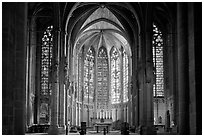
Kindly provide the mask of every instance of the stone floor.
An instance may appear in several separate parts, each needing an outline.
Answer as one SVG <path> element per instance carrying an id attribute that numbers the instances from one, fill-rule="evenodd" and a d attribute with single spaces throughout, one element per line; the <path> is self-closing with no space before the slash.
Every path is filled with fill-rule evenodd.
<path id="1" fill-rule="evenodd" d="M 95 131 L 95 133 L 91 132 L 87 132 L 86 136 L 87 135 L 103 135 L 103 132 L 96 133 Z M 177 135 L 174 133 L 168 133 L 164 132 L 160 132 L 156 134 L 159 135 Z M 49 135 L 46 133 L 26 133 L 26 135 Z M 112 131 L 114 132 L 110 132 L 107 134 L 105 135 L 122 135 L 120 134 L 122 133 L 118 132 Z M 81 135 L 78 133 L 69 133 L 69 135 Z M 140 135 L 137 133 L 131 133 L 128 135 Z"/>
<path id="2" fill-rule="evenodd" d="M 166 131 L 162 128 L 161 128 L 157 130 L 157 135 L 176 135 L 176 133 L 164 132 Z M 99 131 L 99 133 L 98 133 L 95 131 L 87 131 L 86 135 L 103 135 L 104 134 L 103 131 Z M 121 134 L 120 130 L 115 130 L 117 131 L 108 131 L 110 132 L 105 135 L 121 135 Z M 47 133 L 26 133 L 26 135 L 47 135 Z M 79 132 L 77 133 L 69 133 L 69 135 L 80 135 Z M 137 133 L 131 133 L 130 131 L 130 135 L 140 135 Z"/>
<path id="3" fill-rule="evenodd" d="M 103 135 L 104 133 L 102 131 L 98 133 L 95 131 L 91 131 L 87 132 L 87 135 Z M 121 132 L 119 131 L 111 131 L 108 133 L 105 134 L 107 135 L 121 135 Z M 130 135 L 139 135 L 136 133 L 130 133 Z"/>
<path id="4" fill-rule="evenodd" d="M 88 131 L 86 135 L 103 135 L 103 132 L 102 131 L 98 133 L 95 131 Z M 119 131 L 111 131 L 107 134 L 105 135 L 121 135 L 121 132 Z M 26 135 L 47 135 L 47 133 L 26 133 Z M 69 133 L 69 135 L 81 135 L 78 133 Z M 130 135 L 139 135 L 136 133 L 130 133 Z"/>

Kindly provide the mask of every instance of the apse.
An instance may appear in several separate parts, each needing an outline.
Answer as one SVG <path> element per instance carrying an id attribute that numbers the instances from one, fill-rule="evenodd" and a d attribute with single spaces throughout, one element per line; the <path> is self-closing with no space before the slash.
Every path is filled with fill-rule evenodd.
<path id="1" fill-rule="evenodd" d="M 115 121 L 122 120 L 128 122 L 128 105 L 130 90 L 130 80 L 131 70 L 130 64 L 131 52 L 129 43 L 126 37 L 124 32 L 124 28 L 120 22 L 112 12 L 108 8 L 101 6 L 92 13 L 84 22 L 79 31 L 75 39 L 74 46 L 74 60 L 75 64 L 73 69 L 75 73 L 76 90 L 78 94 L 78 103 L 86 107 L 82 108 L 85 109 L 82 119 L 90 125 L 90 119 L 96 120 L 99 119 L 109 119 L 110 124 Z"/>

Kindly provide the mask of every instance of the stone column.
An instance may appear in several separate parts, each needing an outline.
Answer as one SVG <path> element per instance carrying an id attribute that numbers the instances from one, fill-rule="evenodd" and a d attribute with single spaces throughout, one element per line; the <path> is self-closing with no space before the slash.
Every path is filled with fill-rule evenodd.
<path id="1" fill-rule="evenodd" d="M 2 5 L 2 58 L 2 92 L 2 131 L 1 129 L 3 135 L 21 135 L 25 134 L 26 115 L 25 111 L 26 105 L 26 89 L 25 85 L 26 81 L 25 82 L 26 72 L 26 40 L 27 32 L 26 34 L 27 24 L 27 3 L 13 3 L 4 2 Z"/>
<path id="2" fill-rule="evenodd" d="M 95 78 L 94 83 L 94 88 L 95 86 L 94 91 L 94 116 L 92 117 L 97 118 L 98 117 L 97 114 L 97 96 L 98 88 L 97 84 L 98 80 L 97 82 L 98 77 L 96 76 L 98 76 L 97 73 L 98 73 L 97 64 L 98 59 L 97 58 L 98 54 L 99 53 L 95 52 L 95 64 L 94 65 L 95 69 L 94 74 L 95 72 L 94 76 L 94 80 Z M 95 51 L 97 51 L 96 49 Z"/>
<path id="3" fill-rule="evenodd" d="M 58 74 L 59 68 L 59 42 L 60 34 L 60 30 L 57 30 L 54 25 L 54 37 L 53 42 L 54 40 L 53 49 L 53 56 L 52 77 L 52 87 L 51 104 L 51 124 L 49 130 L 48 129 L 48 134 L 57 134 L 59 133 L 58 129 L 58 125 L 59 105 L 59 72 Z"/>
<path id="4" fill-rule="evenodd" d="M 37 40 L 36 53 L 36 71 L 35 78 L 36 76 L 35 80 L 36 79 L 35 83 L 36 87 L 35 86 L 36 91 L 40 91 L 41 87 L 40 78 L 41 80 L 41 49 L 42 51 L 41 46 L 42 46 L 41 43 L 42 45 L 41 41 L 42 43 L 41 39 L 35 39 Z M 40 92 L 36 92 L 35 94 L 34 105 L 34 124 L 39 124 L 40 120 L 40 103 L 41 97 L 42 97 Z M 51 98 L 49 98 L 49 113 L 48 111 L 49 117 L 49 123 L 51 120 L 51 113 L 50 113 L 51 111 L 50 106 Z M 51 81 L 50 78 L 48 78 L 49 82 Z M 49 68 L 49 72 L 51 71 L 50 69 L 51 65 Z M 37 31 L 36 34 L 38 31 L 37 29 Z"/>
<path id="5" fill-rule="evenodd" d="M 64 78 L 65 62 L 64 49 L 64 45 L 61 43 L 63 43 L 62 38 L 64 38 L 60 36 L 63 36 L 64 34 L 60 32 L 58 33 L 60 33 L 59 36 L 61 37 L 58 38 L 60 42 L 59 43 L 60 48 L 59 51 L 59 60 L 60 58 L 59 67 L 59 73 L 58 71 L 59 79 L 59 123 L 60 129 L 61 131 L 59 132 L 64 132 L 65 134 L 65 95 L 64 84 L 65 76 Z"/>
<path id="6" fill-rule="evenodd" d="M 120 90 L 121 95 L 121 99 L 122 107 L 120 109 L 121 117 L 121 121 L 124 122 L 124 111 L 123 98 L 124 91 L 123 88 L 123 56 L 124 58 L 123 51 L 124 50 L 123 47 L 121 51 L 120 62 L 120 76 L 121 80 L 120 78 L 121 82 L 121 92 Z"/>
<path id="7" fill-rule="evenodd" d="M 73 86 L 73 91 L 74 89 L 73 93 L 74 92 L 72 96 L 73 100 L 73 104 L 72 107 L 73 105 L 72 113 L 72 117 L 73 121 L 72 122 L 73 125 L 76 125 L 76 117 L 77 119 L 76 114 L 76 104 L 75 93 L 75 89 Z M 74 84 L 72 85 L 74 86 Z"/>
<path id="8" fill-rule="evenodd" d="M 79 109 L 78 110 L 78 118 L 79 116 L 78 126 L 80 126 L 81 118 L 81 104 L 78 104 Z"/>
<path id="9" fill-rule="evenodd" d="M 73 88 L 72 89 L 73 84 L 72 82 L 71 86 L 70 91 L 71 89 L 70 93 L 71 91 L 70 96 L 71 100 L 70 105 L 70 124 L 73 125 L 74 117 L 73 118 L 74 108 L 74 103 L 72 91 L 73 92 L 72 90 Z"/>
<path id="10" fill-rule="evenodd" d="M 172 69 L 173 67 L 172 74 L 172 81 L 173 97 L 173 109 L 174 117 L 173 115 L 174 125 L 177 126 L 178 124 L 178 53 L 177 46 L 174 46 L 172 45 L 172 51 L 173 55 L 172 56 L 173 64 Z M 173 44 L 176 45 L 177 41 L 177 35 L 175 31 L 175 34 L 176 35 L 172 35 L 172 43 Z M 176 32 L 177 30 L 175 29 Z"/>
<path id="11" fill-rule="evenodd" d="M 31 59 L 30 62 L 30 80 L 31 80 L 29 84 L 30 86 L 30 97 L 33 98 L 35 98 L 36 97 L 38 93 L 35 93 L 40 90 L 38 89 L 36 89 L 36 73 L 37 75 L 36 70 L 37 72 L 36 67 L 36 63 L 41 61 L 36 59 L 37 54 L 36 56 L 37 49 L 36 40 L 36 24 L 34 24 L 36 23 L 32 24 L 31 35 L 30 51 L 31 52 L 30 55 L 31 55 L 30 58 Z M 39 106 L 38 102 L 40 102 L 40 101 L 39 99 L 36 103 L 32 98 L 33 102 L 30 104 L 32 105 L 31 114 L 32 120 L 31 120 L 33 124 L 34 120 L 34 114 L 35 108 L 34 108 L 35 103 Z M 40 81 L 38 81 L 39 83 L 40 86 Z M 35 117 L 37 117 L 36 115 Z"/>
<path id="12" fill-rule="evenodd" d="M 188 4 L 190 13 L 188 13 L 189 19 L 189 28 L 191 28 L 189 31 L 189 36 L 191 39 L 189 38 L 189 53 L 191 53 L 189 56 L 189 58 L 191 58 L 190 64 L 189 62 L 189 68 L 190 66 L 191 70 L 189 70 L 189 81 L 190 85 L 191 85 L 189 89 L 190 93 L 190 97 L 189 102 L 193 101 L 195 103 L 191 103 L 189 111 L 190 112 L 194 111 L 194 113 L 190 113 L 189 118 L 190 116 L 190 124 L 189 122 L 190 128 L 190 134 L 196 134 L 201 135 L 202 133 L 202 109 L 197 109 L 200 108 L 201 108 L 202 104 L 201 102 L 202 102 L 202 76 L 202 63 L 200 63 L 202 59 L 202 45 L 201 47 L 202 39 L 202 3 L 195 2 L 191 3 L 189 2 Z M 192 81 L 192 75 L 195 75 L 195 85 Z M 195 63 L 194 68 L 192 67 L 193 65 L 193 63 Z M 193 46 L 194 48 L 194 53 L 192 50 Z M 194 41 L 194 44 L 191 43 L 193 43 L 192 41 Z M 194 61 L 194 62 L 192 61 L 193 59 Z M 194 73 L 192 72 L 193 70 L 194 72 Z M 193 21 L 194 23 L 191 22 Z M 193 25 L 194 27 L 191 26 Z M 194 33 L 191 32 L 193 31 Z M 191 36 L 194 35 L 193 37 Z"/>
<path id="13" fill-rule="evenodd" d="M 139 117 L 138 119 L 139 115 L 139 109 L 138 111 L 139 107 L 138 108 L 139 104 L 139 102 L 138 104 L 139 99 L 137 99 L 138 95 L 138 82 L 139 80 L 137 76 L 138 70 L 137 64 L 138 64 L 137 60 L 137 56 L 136 56 L 137 54 L 135 50 L 136 50 L 136 48 L 132 50 L 132 59 L 133 63 L 132 61 L 131 65 L 130 69 L 131 67 L 134 71 L 133 70 L 131 74 L 129 71 L 130 75 L 130 77 L 132 73 L 132 77 L 129 79 L 132 86 L 128 88 L 130 88 L 129 92 L 130 90 L 130 93 L 132 96 L 131 104 L 132 108 L 132 118 L 131 120 L 133 125 L 137 127 L 139 126 Z M 137 44 L 134 44 L 134 45 L 138 47 Z M 138 48 L 137 50 L 139 50 Z"/>
<path id="14" fill-rule="evenodd" d="M 117 116 L 118 111 L 116 107 L 115 112 L 115 116 L 116 122 L 118 118 L 117 119 L 118 115 Z"/>
<path id="15" fill-rule="evenodd" d="M 130 100 L 128 103 L 128 106 L 127 110 L 128 108 L 127 115 L 127 121 L 131 126 L 132 124 L 132 109 L 133 109 L 131 105 L 131 104 Z"/>
<path id="16" fill-rule="evenodd" d="M 53 4 L 54 13 L 53 18 L 54 16 L 53 31 L 53 50 L 52 67 L 52 72 L 51 77 L 52 85 L 51 102 L 51 124 L 48 131 L 48 134 L 59 134 L 58 126 L 59 110 L 59 73 L 60 51 L 60 47 L 61 39 L 60 41 L 61 35 L 60 21 L 59 10 L 59 3 L 55 3 L 57 4 Z"/>
<path id="17" fill-rule="evenodd" d="M 27 93 L 27 126 L 32 126 L 30 125 L 34 124 L 34 107 L 33 107 L 35 102 L 34 101 L 33 96 L 35 99 L 35 94 L 38 94 L 36 93 L 35 92 L 35 78 L 36 58 L 36 46 L 37 48 L 36 41 L 36 26 L 35 19 L 32 18 L 30 22 L 30 26 L 28 30 L 28 34 L 29 36 L 27 42 L 27 71 L 26 75 L 27 79 L 26 82 L 27 82 L 26 86 L 27 90 L 26 89 Z"/>
<path id="18" fill-rule="evenodd" d="M 128 116 L 129 112 L 129 109 L 127 105 L 126 110 L 126 123 L 127 121 L 129 124 L 129 119 L 128 121 L 129 118 L 129 114 Z"/>
<path id="19" fill-rule="evenodd" d="M 80 104 L 78 102 L 78 108 L 77 112 L 78 116 L 77 115 L 78 119 L 77 124 L 79 127 L 80 119 Z"/>
<path id="20" fill-rule="evenodd" d="M 78 103 L 76 102 L 75 117 L 76 117 L 75 121 L 75 125 L 79 124 L 78 123 Z"/>
<path id="21" fill-rule="evenodd" d="M 58 77 L 57 79 L 58 75 L 57 73 L 58 69 L 58 65 L 56 62 L 53 67 L 54 67 L 53 70 L 52 74 L 53 74 L 52 90 L 51 103 L 51 123 L 48 133 L 51 134 L 58 134 L 58 101 L 59 97 L 58 92 L 59 92 Z"/>
<path id="22" fill-rule="evenodd" d="M 78 123 L 78 103 L 76 103 L 76 108 L 75 112 L 76 116 L 75 114 L 76 120 L 74 121 L 76 121 L 75 125 L 79 124 Z"/>
<path id="23" fill-rule="evenodd" d="M 88 103 L 87 108 L 87 125 L 89 128 L 89 107 L 90 107 Z"/>
<path id="24" fill-rule="evenodd" d="M 139 54 L 137 65 L 135 64 L 137 63 L 133 63 L 133 68 L 137 68 L 137 72 L 136 75 L 134 71 L 133 70 L 133 74 L 135 74 L 135 77 L 133 77 L 133 90 L 137 90 L 136 91 L 133 95 L 135 95 L 133 100 L 136 106 L 134 110 L 135 110 L 136 117 L 135 120 L 136 120 L 135 124 L 137 127 L 142 126 L 143 126 L 147 123 L 145 123 L 146 113 L 143 111 L 146 109 L 145 102 L 146 104 L 146 99 L 145 101 L 144 96 L 146 96 L 144 91 L 145 91 L 144 81 L 145 75 L 144 77 L 145 71 L 145 33 L 142 33 L 146 31 L 142 29 L 139 35 L 139 51 L 138 56 Z M 136 58 L 136 56 L 132 57 L 135 58 Z M 137 82 L 134 82 L 135 81 Z"/>
<path id="25" fill-rule="evenodd" d="M 179 134 L 189 134 L 189 107 L 188 109 L 189 101 L 189 90 L 188 79 L 189 81 L 188 72 L 188 28 L 188 12 L 187 3 L 177 3 L 177 25 L 178 31 L 177 29 L 178 49 L 178 102 L 179 108 L 178 115 L 179 119 L 178 124 L 179 128 Z"/>
<path id="26" fill-rule="evenodd" d="M 124 118 L 123 117 L 123 122 L 127 122 L 126 119 L 126 107 L 125 105 L 122 109 L 123 116 Z"/>
<path id="27" fill-rule="evenodd" d="M 111 108 L 110 115 L 110 119 L 114 118 L 112 116 L 112 110 Z"/>
<path id="28" fill-rule="evenodd" d="M 144 86 L 144 90 L 140 92 L 144 92 L 143 97 L 143 120 L 144 128 L 143 133 L 146 134 L 155 134 L 155 132 L 153 124 L 154 120 L 153 109 L 153 81 L 154 83 L 153 76 L 153 63 L 152 44 L 152 29 L 153 31 L 152 24 L 153 26 L 152 19 L 152 9 L 151 5 L 148 5 L 149 10 L 146 17 L 147 19 L 146 21 L 147 23 L 145 27 L 145 36 L 144 34 L 145 42 L 145 46 L 143 50 L 144 58 L 143 60 L 145 64 L 142 64 L 144 71 L 142 71 L 144 75 L 143 86 Z"/>
<path id="29" fill-rule="evenodd" d="M 81 73 L 82 71 L 81 75 L 82 73 L 82 80 L 81 78 L 82 82 L 82 99 L 81 112 L 81 122 L 83 122 L 84 121 L 83 116 L 84 118 L 83 114 L 84 116 L 84 88 L 83 90 L 84 86 L 83 84 L 84 82 L 84 45 L 82 48 L 82 55 L 81 60 L 82 58 L 81 65 L 81 69 L 82 67 Z"/>
<path id="30" fill-rule="evenodd" d="M 68 108 L 69 99 L 68 98 L 69 86 L 70 82 L 69 84 L 68 71 L 68 62 L 69 54 L 68 54 L 65 60 L 66 60 L 65 63 L 66 61 L 65 66 L 65 75 L 64 73 L 65 77 L 65 83 L 64 87 L 65 91 L 65 121 L 66 129 L 68 126 L 68 116 L 69 110 L 68 112 L 69 106 Z M 67 51 L 70 51 L 68 49 L 70 48 L 67 48 Z M 66 41 L 66 38 L 65 39 Z"/>
<path id="31" fill-rule="evenodd" d="M 149 27 L 151 28 L 147 30 L 146 35 L 146 57 L 145 74 L 145 88 L 144 92 L 145 92 L 144 96 L 143 100 L 144 98 L 145 104 L 144 102 L 145 108 L 144 113 L 146 113 L 146 117 L 144 117 L 145 121 L 146 130 L 146 134 L 155 134 L 154 131 L 153 123 L 154 121 L 154 117 L 153 113 L 154 109 L 153 104 L 153 71 L 152 47 L 152 27 Z"/>
<path id="32" fill-rule="evenodd" d="M 132 126 L 133 125 L 132 122 L 133 124 L 132 113 L 133 109 L 132 104 L 132 91 L 131 90 L 133 85 L 132 84 L 132 79 L 131 79 L 133 75 L 131 75 L 132 73 L 132 57 L 128 56 L 128 108 L 129 110 L 127 114 L 128 114 L 128 123 Z"/>

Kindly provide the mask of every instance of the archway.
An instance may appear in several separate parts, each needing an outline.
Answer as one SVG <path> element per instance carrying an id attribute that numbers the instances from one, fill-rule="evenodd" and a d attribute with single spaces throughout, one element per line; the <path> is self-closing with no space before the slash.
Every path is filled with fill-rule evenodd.
<path id="1" fill-rule="evenodd" d="M 87 126 L 93 126 L 101 123 L 101 119 L 105 120 L 106 124 L 111 124 L 118 121 L 122 121 L 129 122 L 130 116 L 128 112 L 131 104 L 129 99 L 131 86 L 130 84 L 132 72 L 131 63 L 131 58 L 132 54 L 126 34 L 124 28 L 116 17 L 109 9 L 103 5 L 99 7 L 85 20 L 76 36 L 74 43 L 73 54 L 74 55 L 73 59 L 74 65 L 73 64 L 74 75 L 75 91 L 77 95 L 76 98 L 76 113 L 74 114 L 78 117 L 74 119 L 72 124 L 76 125 L 80 125 L 80 122 L 87 122 Z"/>

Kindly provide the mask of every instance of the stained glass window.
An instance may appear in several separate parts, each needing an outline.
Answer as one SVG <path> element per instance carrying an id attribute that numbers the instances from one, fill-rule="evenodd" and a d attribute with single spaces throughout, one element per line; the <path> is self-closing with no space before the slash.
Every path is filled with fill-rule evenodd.
<path id="1" fill-rule="evenodd" d="M 98 105 L 97 103 L 98 108 L 103 109 L 105 109 L 107 107 L 108 101 L 108 59 L 107 52 L 105 48 L 106 47 L 101 47 L 99 50 L 97 62 L 98 76 L 97 81 L 98 87 L 97 91 L 98 89 L 97 96 L 97 101 Z"/>
<path id="2" fill-rule="evenodd" d="M 81 103 L 82 99 L 82 91 L 83 93 L 82 88 L 82 51 L 80 51 L 78 55 L 78 101 L 80 101 Z"/>
<path id="3" fill-rule="evenodd" d="M 52 34 L 53 26 L 49 26 L 46 30 L 43 35 L 42 41 L 41 52 L 42 52 L 41 55 L 41 94 L 44 95 L 50 95 L 51 91 L 51 84 L 49 84 L 49 79 L 48 81 L 49 75 L 49 71 L 51 64 L 52 55 L 53 41 L 53 36 Z"/>
<path id="4" fill-rule="evenodd" d="M 93 102 L 94 85 L 94 61 L 95 63 L 94 58 L 94 50 L 93 48 L 89 48 L 89 49 L 86 55 L 84 62 L 84 101 L 87 102 Z"/>
<path id="5" fill-rule="evenodd" d="M 163 68 L 163 37 L 162 33 L 159 29 L 154 23 L 153 26 L 153 42 L 152 40 L 153 46 L 153 61 L 154 67 L 155 83 L 153 85 L 153 92 L 154 96 L 164 96 L 164 85 Z"/>
<path id="6" fill-rule="evenodd" d="M 111 92 L 112 104 L 119 103 L 121 102 L 120 96 L 121 92 L 120 90 L 121 88 L 120 67 L 120 62 L 119 53 L 118 51 L 114 46 L 111 52 Z"/>
<path id="7" fill-rule="evenodd" d="M 123 52 L 123 102 L 127 102 L 128 100 L 128 57 L 124 49 Z"/>

